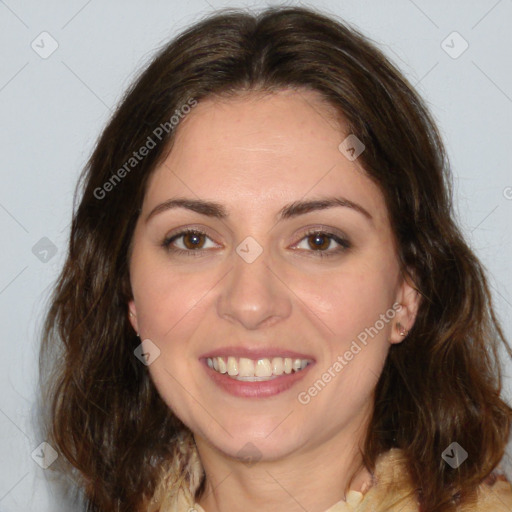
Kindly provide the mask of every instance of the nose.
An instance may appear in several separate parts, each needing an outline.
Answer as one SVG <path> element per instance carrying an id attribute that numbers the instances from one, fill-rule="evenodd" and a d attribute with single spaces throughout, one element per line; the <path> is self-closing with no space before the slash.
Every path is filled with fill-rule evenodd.
<path id="1" fill-rule="evenodd" d="M 233 266 L 223 282 L 223 287 L 217 299 L 217 312 L 220 317 L 232 322 L 238 323 L 248 330 L 253 330 L 273 325 L 289 316 L 292 309 L 291 297 L 292 293 L 280 275 L 277 268 L 271 264 L 265 251 L 254 261 L 250 264 L 236 253 L 233 254 Z"/>

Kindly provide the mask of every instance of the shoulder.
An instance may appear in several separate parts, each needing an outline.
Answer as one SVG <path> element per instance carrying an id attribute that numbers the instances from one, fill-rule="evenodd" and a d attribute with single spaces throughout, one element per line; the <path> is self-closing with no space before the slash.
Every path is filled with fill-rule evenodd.
<path id="1" fill-rule="evenodd" d="M 395 448 L 380 454 L 376 461 L 372 484 L 365 494 L 360 506 L 357 510 L 365 511 L 384 510 L 391 512 L 400 511 L 408 512 L 418 512 L 418 503 L 414 487 L 407 466 L 407 459 L 404 451 Z"/>
<path id="2" fill-rule="evenodd" d="M 368 490 L 363 501 L 365 506 L 360 510 L 372 510 L 372 507 L 377 507 L 376 510 L 388 510 L 392 512 L 396 510 L 411 511 L 418 511 L 418 502 L 416 496 L 415 487 L 410 477 L 407 467 L 407 459 L 404 452 L 398 449 L 392 449 L 378 456 L 374 473 L 374 485 Z M 459 512 L 512 512 L 512 485 L 499 470 L 492 473 L 477 489 L 477 498 L 475 502 L 460 506 Z"/>
<path id="3" fill-rule="evenodd" d="M 478 490 L 478 497 L 477 502 L 471 507 L 467 508 L 467 512 L 485 512 L 489 511 L 498 512 L 512 512 L 512 485 L 501 473 L 495 472 L 485 481 L 481 484 Z"/>

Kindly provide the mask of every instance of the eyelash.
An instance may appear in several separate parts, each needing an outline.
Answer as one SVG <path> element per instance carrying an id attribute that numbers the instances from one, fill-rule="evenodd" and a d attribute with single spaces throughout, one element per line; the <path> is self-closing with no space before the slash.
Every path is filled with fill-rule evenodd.
<path id="1" fill-rule="evenodd" d="M 318 251 L 313 250 L 307 251 L 312 253 L 314 255 L 322 258 L 335 256 L 351 248 L 352 246 L 348 239 L 342 237 L 328 231 L 316 228 L 314 228 L 305 232 L 302 237 L 299 241 L 299 243 L 313 235 L 322 236 L 327 238 L 337 243 L 340 246 L 334 250 L 322 250 L 324 251 L 316 250 Z"/>
<path id="2" fill-rule="evenodd" d="M 168 252 L 173 253 L 178 255 L 182 255 L 196 257 L 201 256 L 206 249 L 190 250 L 185 250 L 170 246 L 174 241 L 188 234 L 203 235 L 210 238 L 205 232 L 199 229 L 195 228 L 193 229 L 186 229 L 182 231 L 164 239 L 162 245 Z"/>
<path id="3" fill-rule="evenodd" d="M 319 251 L 311 250 L 306 252 L 310 252 L 316 256 L 323 258 L 328 257 L 332 257 L 351 248 L 352 246 L 348 240 L 328 231 L 316 228 L 307 231 L 302 237 L 296 245 L 312 235 L 324 236 L 337 243 L 339 246 L 336 250 L 326 251 L 328 250 Z M 211 239 L 205 232 L 196 228 L 194 229 L 186 229 L 169 237 L 165 238 L 161 245 L 169 252 L 179 255 L 191 256 L 194 257 L 201 256 L 204 251 L 209 249 L 186 250 L 170 246 L 174 241 L 179 239 L 188 234 L 203 235 Z"/>

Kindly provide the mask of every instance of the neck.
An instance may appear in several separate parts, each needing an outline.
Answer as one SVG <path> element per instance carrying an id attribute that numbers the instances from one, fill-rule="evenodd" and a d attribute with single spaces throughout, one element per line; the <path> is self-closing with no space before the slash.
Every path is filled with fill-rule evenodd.
<path id="1" fill-rule="evenodd" d="M 279 459 L 273 460 L 261 460 L 252 464 L 242 462 L 218 451 L 203 438 L 195 436 L 196 442 L 206 476 L 205 489 L 197 501 L 207 512 L 236 512 L 258 510 L 269 512 L 305 512 L 324 512 L 345 497 L 349 489 L 364 492 L 371 483 L 371 475 L 363 465 L 358 446 L 359 442 L 354 442 L 354 436 L 342 432 L 315 447 L 298 450 Z"/>

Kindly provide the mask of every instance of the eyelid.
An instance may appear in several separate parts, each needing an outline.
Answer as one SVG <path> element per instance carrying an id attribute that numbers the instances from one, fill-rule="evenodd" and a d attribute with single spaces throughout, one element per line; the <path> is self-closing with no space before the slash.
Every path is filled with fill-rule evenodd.
<path id="1" fill-rule="evenodd" d="M 161 247 L 169 254 L 178 256 L 182 255 L 187 257 L 191 256 L 194 257 L 203 256 L 208 251 L 212 248 L 184 249 L 174 246 L 175 241 L 180 239 L 187 235 L 187 234 L 194 233 L 205 236 L 207 238 L 216 245 L 218 245 L 214 238 L 209 235 L 205 229 L 192 226 L 185 226 L 183 227 L 177 228 L 169 234 L 165 236 L 164 240 L 160 243 Z"/>
<path id="2" fill-rule="evenodd" d="M 349 236 L 344 232 L 340 229 L 325 225 L 313 225 L 302 228 L 293 236 L 296 240 L 298 236 L 302 237 L 297 241 L 301 241 L 303 238 L 313 234 L 319 233 L 334 237 L 338 237 L 344 241 L 351 244 Z"/>
<path id="3" fill-rule="evenodd" d="M 311 255 L 323 257 L 335 256 L 351 249 L 353 245 L 348 236 L 338 229 L 325 226 L 314 226 L 308 228 L 302 232 L 298 241 L 293 244 L 291 248 L 297 251 L 302 251 Z M 334 249 L 320 250 L 309 249 L 309 250 L 295 248 L 308 237 L 317 234 L 321 235 L 336 243 L 338 247 Z"/>
<path id="4" fill-rule="evenodd" d="M 182 235 L 186 234 L 190 232 L 196 232 L 204 235 L 208 237 L 214 241 L 214 238 L 207 228 L 202 227 L 194 225 L 190 225 L 186 224 L 188 225 L 178 227 L 174 229 L 169 233 L 165 235 L 164 240 L 169 240 L 178 235 Z"/>

